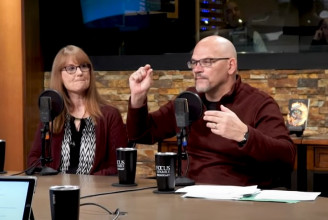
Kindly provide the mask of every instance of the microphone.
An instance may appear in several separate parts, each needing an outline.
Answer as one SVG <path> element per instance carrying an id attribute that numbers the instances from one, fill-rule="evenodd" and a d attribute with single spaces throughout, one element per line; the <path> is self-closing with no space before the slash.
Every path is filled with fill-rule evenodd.
<path id="1" fill-rule="evenodd" d="M 186 127 L 188 127 L 193 121 L 198 120 L 201 116 L 203 112 L 203 105 L 201 100 L 199 96 L 195 93 L 188 91 L 184 91 L 178 95 L 174 102 L 176 121 L 177 125 L 180 129 L 180 131 L 177 135 L 178 147 L 178 161 L 176 182 L 176 186 L 184 186 L 193 185 L 196 183 L 190 179 L 185 176 L 182 176 L 181 165 L 181 159 L 187 159 L 188 156 L 186 152 L 182 152 L 182 146 L 185 147 L 187 146 L 187 132 Z"/>
<path id="2" fill-rule="evenodd" d="M 203 112 L 203 104 L 201 98 L 196 93 L 188 91 L 184 91 L 178 95 L 175 101 L 175 113 L 178 127 L 185 127 L 190 126 L 192 122 L 197 120 L 202 116 Z"/>
<path id="3" fill-rule="evenodd" d="M 40 113 L 40 120 L 43 124 L 44 128 L 41 128 L 41 155 L 40 157 L 41 167 L 37 167 L 38 163 L 33 165 L 24 172 L 28 175 L 32 175 L 36 172 L 38 172 L 42 175 L 54 175 L 58 173 L 58 171 L 46 166 L 46 164 L 52 161 L 51 152 L 51 133 L 49 130 L 49 122 L 53 121 L 63 110 L 64 106 L 64 102 L 62 96 L 55 90 L 48 89 L 44 91 L 40 94 L 38 102 Z"/>
<path id="4" fill-rule="evenodd" d="M 40 119 L 44 126 L 41 130 L 41 158 L 40 156 L 41 166 L 40 175 L 54 175 L 58 173 L 58 171 L 46 166 L 46 164 L 52 161 L 51 152 L 51 137 L 52 135 L 49 129 L 49 122 L 53 121 L 63 110 L 64 106 L 64 102 L 62 96 L 55 90 L 48 89 L 44 91 L 40 94 L 39 99 Z M 37 167 L 33 167 L 26 172 L 28 175 L 32 174 L 36 171 Z"/>
<path id="5" fill-rule="evenodd" d="M 199 96 L 195 93 L 189 91 L 185 91 L 181 93 L 180 93 L 175 100 L 174 104 L 175 106 L 175 113 L 177 126 L 182 129 L 182 145 L 185 146 L 187 145 L 186 131 L 185 128 L 189 126 L 194 121 L 199 119 L 203 113 L 202 102 Z"/>
<path id="6" fill-rule="evenodd" d="M 50 113 L 52 108 L 51 105 L 51 97 L 45 96 L 47 97 L 40 97 L 39 101 L 40 101 L 39 107 L 40 111 L 40 118 L 41 122 L 46 123 L 51 121 L 51 113 Z"/>
<path id="7" fill-rule="evenodd" d="M 188 102 L 186 98 L 176 98 L 174 103 L 175 107 L 175 114 L 177 125 L 179 128 L 183 128 L 189 126 L 189 113 Z"/>
<path id="8" fill-rule="evenodd" d="M 53 90 L 49 89 L 42 92 L 39 97 L 39 102 L 40 118 L 41 122 L 46 123 L 47 123 L 54 120 L 63 110 L 64 106 L 64 102 L 62 96 L 55 90 Z"/>

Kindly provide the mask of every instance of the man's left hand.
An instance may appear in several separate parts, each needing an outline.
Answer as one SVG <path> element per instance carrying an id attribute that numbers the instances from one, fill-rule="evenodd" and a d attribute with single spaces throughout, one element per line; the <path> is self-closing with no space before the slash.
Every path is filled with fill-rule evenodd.
<path id="1" fill-rule="evenodd" d="M 205 112 L 204 114 L 204 118 L 203 119 L 207 122 L 206 126 L 211 129 L 212 132 L 225 138 L 234 140 L 238 142 L 242 141 L 244 137 L 244 135 L 248 130 L 248 129 L 247 125 L 242 122 L 234 112 L 222 105 L 220 106 L 222 111 L 210 110 Z"/>

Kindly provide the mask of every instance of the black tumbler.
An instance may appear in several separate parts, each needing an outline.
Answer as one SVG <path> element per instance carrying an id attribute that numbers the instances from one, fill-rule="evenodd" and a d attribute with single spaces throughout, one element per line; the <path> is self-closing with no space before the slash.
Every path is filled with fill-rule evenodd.
<path id="1" fill-rule="evenodd" d="M 175 173 L 177 154 L 173 152 L 159 152 L 155 154 L 156 175 L 158 191 L 173 191 L 175 190 L 175 186 L 176 172 Z"/>
<path id="2" fill-rule="evenodd" d="M 135 148 L 117 148 L 116 153 L 117 151 L 117 168 L 118 172 L 119 184 L 124 185 L 136 185 L 135 182 L 136 171 L 137 153 L 137 149 Z"/>
<path id="3" fill-rule="evenodd" d="M 80 190 L 79 186 L 64 185 L 62 186 L 51 186 L 49 189 L 50 202 L 51 214 L 52 220 L 78 220 L 79 218 L 80 202 Z"/>
<path id="4" fill-rule="evenodd" d="M 7 173 L 4 171 L 5 157 L 6 148 L 6 144 L 5 140 L 0 140 L 0 174 L 3 173 Z"/>

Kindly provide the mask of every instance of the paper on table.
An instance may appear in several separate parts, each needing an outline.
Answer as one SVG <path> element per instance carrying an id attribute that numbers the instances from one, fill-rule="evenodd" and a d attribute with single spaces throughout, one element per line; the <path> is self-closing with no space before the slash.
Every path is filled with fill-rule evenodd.
<path id="1" fill-rule="evenodd" d="M 298 191 L 276 190 L 262 190 L 258 189 L 256 185 L 252 186 L 236 186 L 214 185 L 192 185 L 194 186 L 189 186 L 176 190 L 176 193 L 186 193 L 181 197 L 189 197 L 210 199 L 227 200 L 235 200 L 258 201 L 263 201 L 282 202 L 293 203 L 301 201 L 311 201 L 316 199 L 320 194 L 320 192 L 302 192 Z"/>
<path id="2" fill-rule="evenodd" d="M 311 201 L 316 199 L 321 193 L 319 192 L 306 192 L 294 191 L 274 190 L 263 190 L 253 198 L 256 200 L 269 200 L 267 199 L 276 200 L 290 200 L 307 201 Z"/>
<path id="3" fill-rule="evenodd" d="M 255 194 L 259 192 L 259 190 L 256 185 L 252 186 L 237 186 L 215 185 L 192 185 L 194 186 L 189 186 L 176 190 L 176 193 L 187 193 L 182 196 L 183 197 L 205 198 L 208 199 L 237 199 L 241 198 L 245 195 L 251 195 Z"/>

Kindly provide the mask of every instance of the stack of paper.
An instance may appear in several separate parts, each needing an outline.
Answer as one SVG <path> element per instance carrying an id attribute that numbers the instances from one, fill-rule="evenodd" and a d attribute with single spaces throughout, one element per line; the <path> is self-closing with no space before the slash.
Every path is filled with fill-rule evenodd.
<path id="1" fill-rule="evenodd" d="M 181 196 L 184 197 L 203 198 L 208 199 L 231 200 L 271 201 L 278 202 L 284 202 L 293 203 L 301 201 L 311 201 L 316 199 L 320 194 L 320 192 L 302 192 L 296 191 L 274 190 L 262 190 L 258 189 L 256 185 L 250 186 L 237 186 L 215 185 L 192 185 L 194 186 L 189 186 L 176 190 L 176 193 L 185 193 Z"/>
<path id="2" fill-rule="evenodd" d="M 256 185 L 243 187 L 237 186 L 215 185 L 194 185 L 192 186 L 188 186 L 177 190 L 176 192 L 179 193 L 187 193 L 182 196 L 183 197 L 193 197 L 197 198 L 216 199 L 239 199 L 243 197 L 245 195 L 251 195 L 255 194 L 259 192 L 259 190 Z"/>

